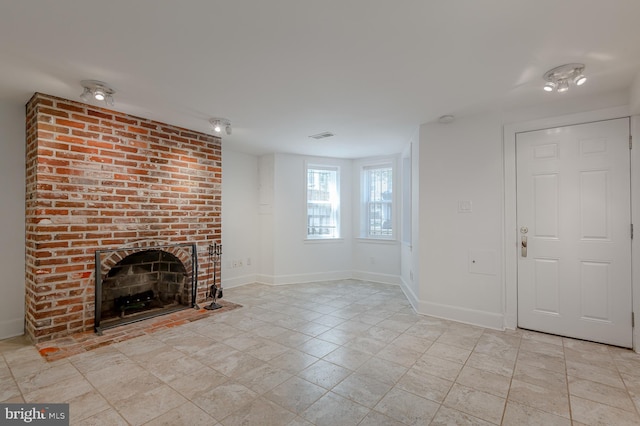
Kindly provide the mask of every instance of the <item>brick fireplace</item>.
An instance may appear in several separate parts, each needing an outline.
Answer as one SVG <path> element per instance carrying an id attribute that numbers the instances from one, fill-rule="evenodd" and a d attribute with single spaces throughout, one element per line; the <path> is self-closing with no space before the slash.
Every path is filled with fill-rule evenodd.
<path id="1" fill-rule="evenodd" d="M 200 267 L 195 301 L 204 302 L 207 284 L 205 274 L 209 267 L 206 252 L 209 244 L 221 242 L 221 198 L 222 164 L 221 140 L 217 137 L 52 96 L 36 93 L 27 104 L 26 131 L 26 307 L 25 332 L 36 343 L 82 331 L 93 330 L 95 302 L 95 252 L 102 250 L 163 247 L 174 244 L 195 243 Z M 193 267 L 187 262 L 186 270 Z"/>

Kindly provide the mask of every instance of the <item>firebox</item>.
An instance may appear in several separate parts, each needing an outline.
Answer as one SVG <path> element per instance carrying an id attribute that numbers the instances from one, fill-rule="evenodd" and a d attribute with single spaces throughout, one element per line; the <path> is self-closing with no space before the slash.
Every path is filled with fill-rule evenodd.
<path id="1" fill-rule="evenodd" d="M 195 306 L 197 270 L 196 244 L 173 244 L 174 245 L 115 249 L 96 251 L 95 330 L 98 334 L 104 329 L 121 325 Z"/>

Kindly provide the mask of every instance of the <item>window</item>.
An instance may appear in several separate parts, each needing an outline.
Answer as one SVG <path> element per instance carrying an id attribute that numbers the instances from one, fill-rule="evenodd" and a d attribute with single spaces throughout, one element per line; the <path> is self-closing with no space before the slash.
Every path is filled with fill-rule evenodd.
<path id="1" fill-rule="evenodd" d="M 385 165 L 363 167 L 363 195 L 364 225 L 365 237 L 374 238 L 392 238 L 393 234 L 393 223 L 392 219 L 393 203 L 393 169 L 391 164 L 383 164 Z"/>
<path id="2" fill-rule="evenodd" d="M 412 166 L 411 147 L 410 145 L 407 156 L 402 158 L 402 190 L 401 188 L 402 194 L 402 241 L 407 244 L 411 244 L 412 240 Z"/>
<path id="3" fill-rule="evenodd" d="M 318 166 L 307 165 L 307 238 L 312 239 L 331 239 L 340 237 L 339 224 L 339 208 L 340 202 L 339 189 L 339 169 L 336 167 Z"/>

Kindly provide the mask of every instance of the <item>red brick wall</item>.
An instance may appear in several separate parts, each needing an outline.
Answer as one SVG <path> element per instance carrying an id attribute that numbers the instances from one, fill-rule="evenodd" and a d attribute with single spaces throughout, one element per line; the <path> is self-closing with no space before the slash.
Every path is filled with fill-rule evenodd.
<path id="1" fill-rule="evenodd" d="M 100 249 L 173 243 L 196 242 L 199 254 L 198 301 L 203 301 L 206 289 L 207 245 L 221 242 L 221 202 L 222 158 L 220 138 L 165 124 L 43 94 L 35 94 L 27 105 L 26 130 L 27 151 L 26 166 L 26 332 L 35 343 L 94 328 L 94 251 Z"/>

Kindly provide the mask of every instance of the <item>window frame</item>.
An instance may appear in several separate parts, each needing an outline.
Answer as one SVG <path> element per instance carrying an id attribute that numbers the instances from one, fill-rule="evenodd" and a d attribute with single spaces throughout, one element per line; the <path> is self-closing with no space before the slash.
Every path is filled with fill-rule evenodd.
<path id="1" fill-rule="evenodd" d="M 397 237 L 397 201 L 396 190 L 397 186 L 396 167 L 396 161 L 392 158 L 385 158 L 378 161 L 365 163 L 361 165 L 359 169 L 360 177 L 360 239 L 383 241 L 394 241 Z M 389 169 L 391 181 L 391 195 L 389 200 L 380 200 L 372 201 L 370 198 L 370 172 L 374 170 L 382 170 Z M 390 232 L 387 234 L 373 234 L 371 224 L 373 220 L 370 215 L 370 208 L 372 202 L 381 206 L 386 205 L 387 216 L 391 216 L 387 219 L 390 223 Z M 383 221 L 380 230 L 385 225 Z"/>
<path id="2" fill-rule="evenodd" d="M 328 164 L 305 162 L 304 173 L 305 209 L 305 228 L 306 226 L 305 237 L 305 241 L 334 241 L 342 239 L 341 218 L 341 185 L 340 187 L 341 171 L 340 166 L 332 164 Z M 330 216 L 333 216 L 333 224 L 328 224 L 334 229 L 334 233 L 324 234 L 320 233 L 314 234 L 308 233 L 311 227 L 309 211 L 309 204 L 314 201 L 309 199 L 309 170 L 326 171 L 330 171 L 335 173 L 335 187 L 333 193 L 333 200 L 329 199 L 328 201 L 324 202 L 320 200 L 315 201 L 316 204 L 326 204 L 331 205 L 331 211 Z M 318 228 L 323 228 L 322 224 L 315 227 Z"/>

